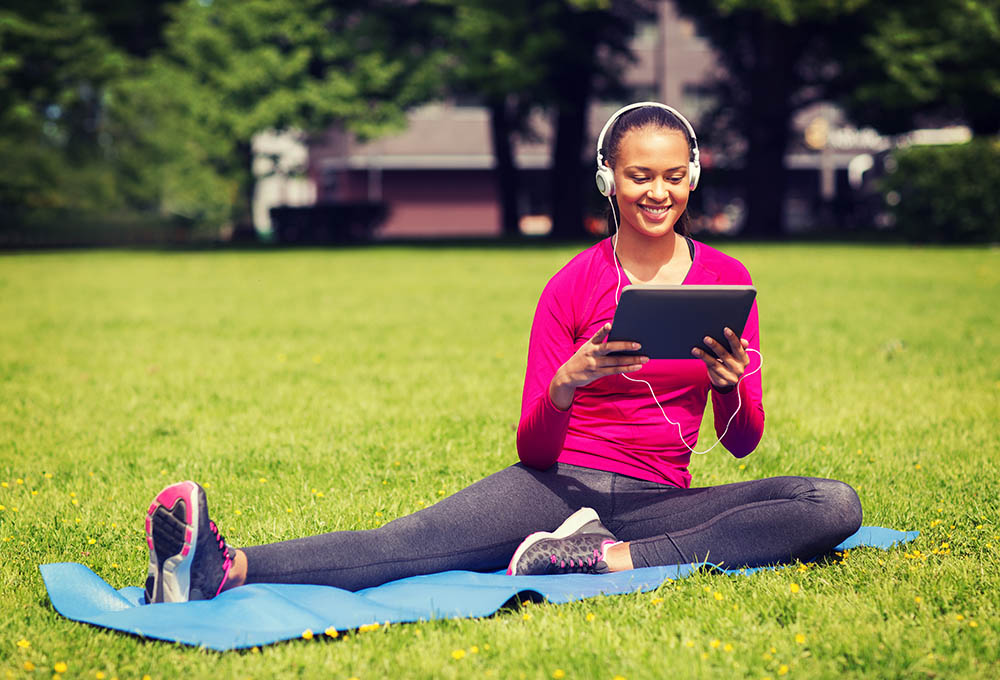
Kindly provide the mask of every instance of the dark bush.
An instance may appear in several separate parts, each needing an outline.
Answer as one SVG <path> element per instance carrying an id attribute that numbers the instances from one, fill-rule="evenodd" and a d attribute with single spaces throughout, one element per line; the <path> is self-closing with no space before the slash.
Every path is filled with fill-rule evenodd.
<path id="1" fill-rule="evenodd" d="M 966 144 L 941 146 L 913 146 L 894 152 L 895 169 L 882 180 L 883 193 L 895 219 L 895 227 L 907 239 L 918 242 L 1000 242 L 1000 139 L 976 139 Z"/>

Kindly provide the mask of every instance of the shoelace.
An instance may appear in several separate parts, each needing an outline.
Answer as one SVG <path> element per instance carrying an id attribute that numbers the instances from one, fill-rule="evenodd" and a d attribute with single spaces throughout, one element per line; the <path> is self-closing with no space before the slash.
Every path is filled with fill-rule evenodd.
<path id="1" fill-rule="evenodd" d="M 221 582 L 215 595 L 217 596 L 222 590 L 228 578 L 229 571 L 233 563 L 230 555 L 230 551 L 226 543 L 217 526 L 213 520 L 209 520 L 209 528 L 213 534 L 217 541 L 218 547 L 224 556 L 224 561 L 222 565 L 223 577 Z"/>
<path id="2" fill-rule="evenodd" d="M 568 561 L 559 559 L 555 554 L 550 555 L 550 563 L 556 565 L 556 569 L 563 571 L 577 571 L 593 567 L 600 559 L 601 555 L 599 551 L 595 549 L 592 556 L 588 556 L 586 562 L 581 556 L 575 563 L 572 557 Z"/>

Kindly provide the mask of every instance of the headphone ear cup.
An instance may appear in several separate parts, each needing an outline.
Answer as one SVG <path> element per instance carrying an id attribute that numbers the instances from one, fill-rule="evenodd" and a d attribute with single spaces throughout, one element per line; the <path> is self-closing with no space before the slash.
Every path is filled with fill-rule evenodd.
<path id="1" fill-rule="evenodd" d="M 689 166 L 690 190 L 693 191 L 697 188 L 700 177 L 701 166 L 699 162 L 690 162 Z"/>
<path id="2" fill-rule="evenodd" d="M 595 180 L 599 193 L 607 198 L 615 194 L 615 190 L 614 174 L 612 169 L 606 166 L 602 166 L 596 171 Z"/>

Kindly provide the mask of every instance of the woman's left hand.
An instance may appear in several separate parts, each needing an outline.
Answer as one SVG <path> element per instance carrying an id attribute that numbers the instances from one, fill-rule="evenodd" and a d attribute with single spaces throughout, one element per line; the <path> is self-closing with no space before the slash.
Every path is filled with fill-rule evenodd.
<path id="1" fill-rule="evenodd" d="M 738 338 L 728 326 L 724 331 L 729 347 L 725 348 L 719 343 L 710 337 L 706 336 L 703 341 L 715 354 L 718 358 L 714 357 L 698 348 L 692 349 L 692 354 L 696 357 L 702 359 L 707 367 L 710 380 L 713 386 L 723 390 L 736 386 L 750 362 L 746 349 L 749 345 L 749 340 Z"/>

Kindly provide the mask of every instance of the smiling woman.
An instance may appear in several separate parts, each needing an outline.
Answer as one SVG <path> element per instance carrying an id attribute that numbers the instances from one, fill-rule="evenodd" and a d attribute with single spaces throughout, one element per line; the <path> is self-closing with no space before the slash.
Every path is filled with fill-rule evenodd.
<path id="1" fill-rule="evenodd" d="M 650 361 L 646 356 L 617 356 L 621 350 L 641 350 L 636 342 L 607 340 L 622 284 L 638 282 L 751 285 L 749 273 L 738 260 L 686 236 L 685 212 L 689 193 L 697 186 L 700 170 L 694 129 L 675 111 L 658 103 L 644 103 L 621 110 L 606 125 L 608 147 L 598 149 L 598 189 L 619 207 L 622 223 L 619 232 L 578 254 L 551 278 L 540 295 L 530 335 L 517 439 L 519 461 L 428 507 L 369 531 L 340 531 L 238 549 L 228 546 L 209 517 L 205 489 L 191 481 L 164 488 L 147 510 L 146 535 L 150 558 L 146 595 L 149 602 L 205 599 L 245 583 L 277 582 L 328 585 L 355 590 L 410 576 L 454 569 L 489 571 L 504 567 L 512 574 L 595 573 L 708 560 L 731 567 L 764 565 L 816 557 L 856 531 L 861 522 L 861 506 L 853 489 L 842 482 L 805 477 L 780 477 L 691 489 L 688 466 L 707 404 L 711 402 L 720 443 L 735 457 L 750 455 L 762 438 L 764 419 L 760 371 L 750 367 L 750 353 L 759 351 L 759 321 L 754 303 L 741 338 L 727 328 L 725 345 L 705 337 L 714 357 L 692 347 L 690 359 Z M 675 429 L 662 421 L 668 412 L 679 425 Z"/>

